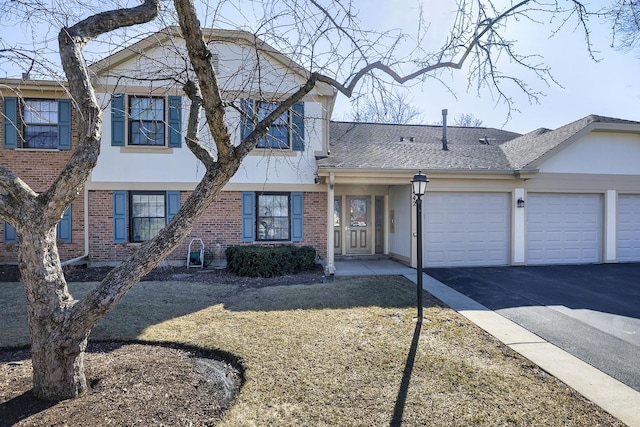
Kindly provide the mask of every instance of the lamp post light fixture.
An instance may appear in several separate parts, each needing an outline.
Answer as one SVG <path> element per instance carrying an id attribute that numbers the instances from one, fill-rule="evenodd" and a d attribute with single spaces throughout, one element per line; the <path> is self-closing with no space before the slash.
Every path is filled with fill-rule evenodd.
<path id="1" fill-rule="evenodd" d="M 420 170 L 413 178 L 411 182 L 412 186 L 412 191 L 415 198 L 417 226 L 417 307 L 418 313 L 417 322 L 422 324 L 423 318 L 423 291 L 422 268 L 423 261 L 422 248 L 422 242 L 423 238 L 422 233 L 422 198 L 426 191 L 427 184 L 429 180 Z"/>

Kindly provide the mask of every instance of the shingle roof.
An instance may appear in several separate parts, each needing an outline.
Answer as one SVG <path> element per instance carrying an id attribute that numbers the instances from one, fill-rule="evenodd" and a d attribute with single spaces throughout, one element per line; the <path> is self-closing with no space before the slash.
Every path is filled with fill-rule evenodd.
<path id="1" fill-rule="evenodd" d="M 598 127 L 604 129 L 628 127 L 640 132 L 640 122 L 594 115 L 591 115 L 554 130 L 541 128 L 523 135 L 493 128 L 447 127 L 448 151 L 442 150 L 442 126 L 376 124 L 372 123 L 330 122 L 330 156 L 318 160 L 319 167 L 332 168 L 361 169 L 460 170 L 497 172 L 506 171 L 516 171 L 532 167 L 532 163 L 581 132 Z"/>
<path id="2" fill-rule="evenodd" d="M 344 122 L 330 122 L 330 156 L 318 161 L 320 167 L 379 169 L 429 169 L 504 171 L 511 169 L 508 160 L 500 148 L 501 144 L 519 136 L 519 134 L 491 128 L 447 127 L 448 151 L 442 150 L 442 126 L 377 124 Z"/>
<path id="3" fill-rule="evenodd" d="M 628 125 L 640 125 L 640 122 L 594 115 L 590 115 L 554 130 L 544 129 L 539 129 L 512 140 L 502 145 L 501 147 L 510 163 L 515 170 L 524 169 L 532 163 L 547 153 L 593 124 Z"/>

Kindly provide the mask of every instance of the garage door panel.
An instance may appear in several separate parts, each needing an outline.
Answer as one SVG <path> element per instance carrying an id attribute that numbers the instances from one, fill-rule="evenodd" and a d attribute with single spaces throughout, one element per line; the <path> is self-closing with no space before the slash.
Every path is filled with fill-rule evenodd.
<path id="1" fill-rule="evenodd" d="M 460 266 L 507 265 L 509 258 L 509 236 L 510 228 L 509 195 L 505 193 L 431 193 L 426 196 L 424 206 L 425 225 L 424 236 L 424 266 Z"/>
<path id="2" fill-rule="evenodd" d="M 621 262 L 640 262 L 640 195 L 620 195 L 618 199 L 618 260 Z"/>
<path id="3" fill-rule="evenodd" d="M 602 196 L 595 194 L 540 194 L 530 193 L 527 202 L 527 264 L 554 264 L 595 263 L 601 261 L 602 243 Z"/>

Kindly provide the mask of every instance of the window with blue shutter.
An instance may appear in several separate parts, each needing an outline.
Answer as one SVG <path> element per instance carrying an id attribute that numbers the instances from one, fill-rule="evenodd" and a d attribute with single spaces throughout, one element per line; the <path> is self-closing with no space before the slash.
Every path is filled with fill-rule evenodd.
<path id="1" fill-rule="evenodd" d="M 291 149 L 295 151 L 304 151 L 304 102 L 297 102 L 286 112 L 272 123 L 264 137 L 256 145 L 257 148 L 271 149 Z M 243 113 L 240 124 L 241 138 L 243 140 L 254 130 L 253 118 L 259 122 L 265 119 L 269 114 L 275 110 L 278 104 L 265 101 L 256 101 L 248 99 L 240 99 L 240 108 Z"/>
<path id="2" fill-rule="evenodd" d="M 70 99 L 19 99 L 15 97 L 5 97 L 3 101 L 3 144 L 4 148 L 52 149 L 69 150 L 72 144 L 71 117 L 72 104 Z M 20 117 L 20 124 L 17 123 Z"/>
<path id="3" fill-rule="evenodd" d="M 182 133 L 181 129 L 182 123 L 182 96 L 168 96 L 168 124 L 169 128 L 168 137 L 168 147 L 179 148 L 182 146 Z"/>
<path id="4" fill-rule="evenodd" d="M 18 147 L 17 115 L 18 109 L 18 101 L 17 97 L 3 97 L 3 148 L 14 149 Z"/>
<path id="5" fill-rule="evenodd" d="M 70 205 L 64 212 L 62 217 L 57 226 L 57 239 L 62 240 L 66 243 L 72 243 L 72 208 Z"/>
<path id="6" fill-rule="evenodd" d="M 113 94 L 111 101 L 111 146 L 125 146 L 125 99 L 123 94 Z"/>
<path id="7" fill-rule="evenodd" d="M 304 241 L 304 233 L 303 224 L 304 220 L 303 197 L 303 192 L 292 192 L 291 195 L 291 241 Z"/>
<path id="8" fill-rule="evenodd" d="M 254 236 L 255 225 L 254 220 L 254 206 L 255 192 L 242 192 L 242 242 L 251 242 L 255 241 Z"/>
<path id="9" fill-rule="evenodd" d="M 292 149 L 295 151 L 304 151 L 305 144 L 304 143 L 305 139 L 304 126 L 304 102 L 297 102 L 293 105 L 292 124 Z"/>
<path id="10" fill-rule="evenodd" d="M 3 233 L 4 231 L 4 243 L 12 243 L 17 244 L 17 235 L 15 229 L 11 225 L 6 222 L 4 222 Z"/>
<path id="11" fill-rule="evenodd" d="M 244 113 L 241 118 L 241 139 L 243 140 L 250 134 L 253 129 L 253 122 L 249 119 L 253 117 L 253 101 L 248 99 L 240 99 L 240 110 Z"/>
<path id="12" fill-rule="evenodd" d="M 180 191 L 167 191 L 166 195 L 167 199 L 167 214 L 166 223 L 169 224 L 179 209 L 180 207 Z"/>
<path id="13" fill-rule="evenodd" d="M 68 99 L 60 99 L 58 102 L 58 122 L 57 126 L 58 140 L 57 148 L 61 150 L 67 150 L 71 149 L 71 101 Z"/>
<path id="14" fill-rule="evenodd" d="M 127 230 L 127 191 L 113 191 L 113 233 L 114 243 L 124 243 L 128 241 Z"/>

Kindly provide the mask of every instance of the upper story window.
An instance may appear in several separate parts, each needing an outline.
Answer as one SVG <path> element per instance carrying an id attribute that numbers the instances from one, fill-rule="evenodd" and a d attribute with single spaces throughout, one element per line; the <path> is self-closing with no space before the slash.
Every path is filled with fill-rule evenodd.
<path id="1" fill-rule="evenodd" d="M 35 148 L 56 149 L 58 144 L 58 104 L 56 100 L 43 100 L 25 99 L 23 105 L 22 111 L 23 125 L 23 148 Z"/>
<path id="2" fill-rule="evenodd" d="M 180 148 L 182 143 L 182 98 L 178 96 L 157 97 L 132 95 L 127 97 L 122 94 L 113 94 L 111 101 L 111 146 L 152 147 Z"/>
<path id="3" fill-rule="evenodd" d="M 3 97 L 3 148 L 46 149 L 57 149 L 66 150 L 71 148 L 71 103 L 69 99 L 40 99 L 9 97 Z"/>
<path id="4" fill-rule="evenodd" d="M 165 102 L 164 98 L 131 96 L 129 99 L 129 145 L 142 145 L 165 146 Z"/>
<path id="5" fill-rule="evenodd" d="M 297 102 L 288 110 L 284 114 L 277 118 L 269 128 L 267 134 L 256 144 L 256 148 L 300 151 L 304 150 L 304 102 Z M 242 117 L 241 126 L 241 135 L 243 139 L 249 135 L 253 129 L 253 118 L 258 122 L 263 120 L 276 109 L 277 105 L 276 103 L 246 99 L 241 99 L 241 109 L 246 115 Z"/>

